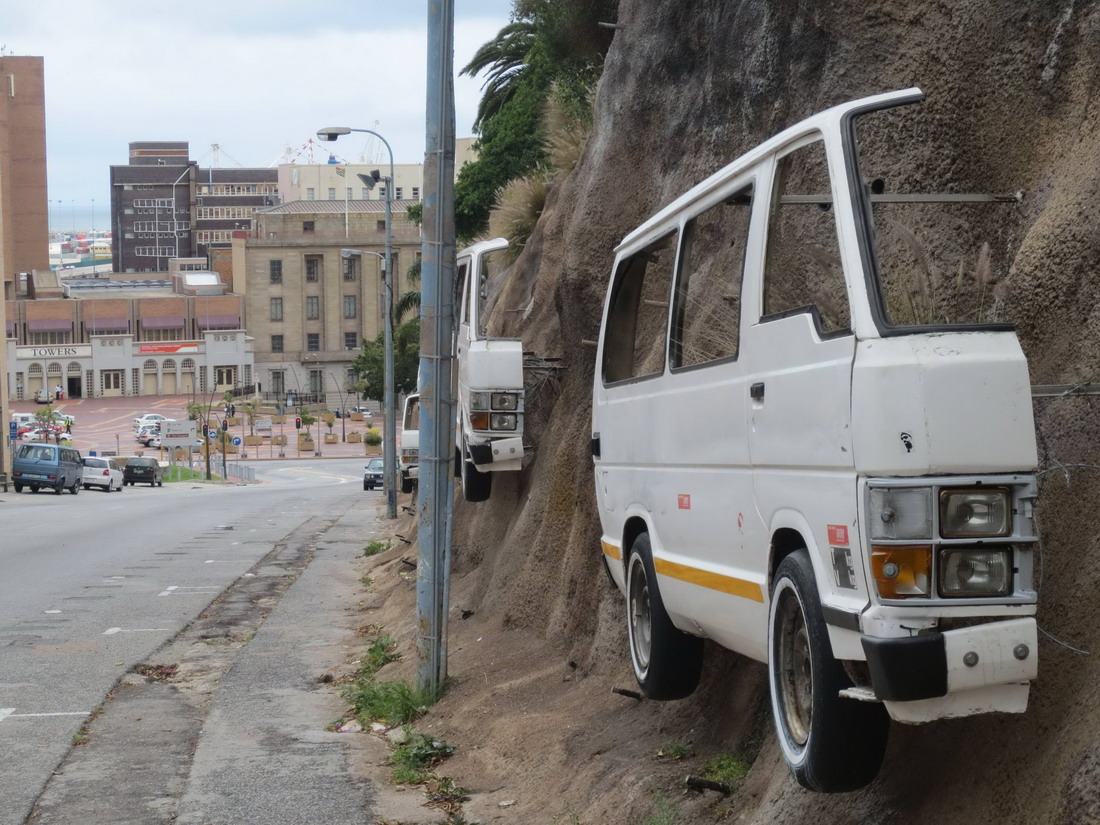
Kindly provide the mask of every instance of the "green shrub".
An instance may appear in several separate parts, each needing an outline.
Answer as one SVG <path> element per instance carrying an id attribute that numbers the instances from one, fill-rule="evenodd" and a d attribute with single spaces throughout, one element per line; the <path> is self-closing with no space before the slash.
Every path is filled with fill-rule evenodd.
<path id="1" fill-rule="evenodd" d="M 368 648 L 366 655 L 361 665 L 361 674 L 365 676 L 373 676 L 384 666 L 401 658 L 396 649 L 396 643 L 388 634 L 375 639 Z"/>
<path id="2" fill-rule="evenodd" d="M 421 784 L 429 779 L 431 769 L 453 754 L 455 749 L 443 741 L 412 730 L 407 724 L 404 729 L 407 737 L 405 742 L 394 749 L 391 755 L 394 780 L 401 784 Z M 452 791 L 457 795 L 465 795 L 465 790 L 454 786 L 452 781 L 446 791 Z"/>
<path id="3" fill-rule="evenodd" d="M 382 443 L 382 435 L 376 428 L 368 428 L 363 436 L 363 440 L 367 445 L 376 446 Z"/>
<path id="4" fill-rule="evenodd" d="M 732 787 L 744 779 L 750 768 L 750 763 L 739 757 L 729 754 L 720 754 L 707 762 L 703 768 L 702 775 L 705 779 L 726 784 Z"/>
<path id="5" fill-rule="evenodd" d="M 397 681 L 377 682 L 369 677 L 360 680 L 347 690 L 346 697 L 354 707 L 357 718 L 366 725 L 375 720 L 389 725 L 406 724 L 420 717 L 431 700 L 406 683 Z"/>
<path id="6" fill-rule="evenodd" d="M 376 540 L 373 540 L 364 547 L 363 555 L 368 557 L 379 554 L 388 550 L 390 545 L 388 541 L 384 542 Z"/>

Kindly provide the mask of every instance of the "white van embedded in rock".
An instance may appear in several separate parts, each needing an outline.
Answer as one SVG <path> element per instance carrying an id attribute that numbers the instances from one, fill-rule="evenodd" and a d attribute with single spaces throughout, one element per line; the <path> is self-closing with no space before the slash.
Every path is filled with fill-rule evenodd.
<path id="1" fill-rule="evenodd" d="M 485 501 L 491 496 L 492 473 L 521 470 L 524 455 L 523 438 L 524 399 L 523 348 L 521 339 L 492 337 L 487 334 L 490 281 L 499 269 L 509 241 L 500 238 L 477 243 L 457 253 L 455 283 L 462 290 L 456 304 L 457 414 L 455 469 L 461 481 L 464 499 L 473 502 Z"/>
<path id="2" fill-rule="evenodd" d="M 604 561 L 626 600 L 630 653 L 637 680 L 649 698 L 688 696 L 699 681 L 703 637 L 767 664 L 774 720 L 783 754 L 800 784 L 818 791 L 848 791 L 870 782 L 880 768 L 890 718 L 909 724 L 994 711 L 1024 712 L 1037 667 L 1034 564 L 1037 455 L 1027 363 L 1012 326 L 998 322 L 1011 246 L 1020 240 L 998 210 L 1015 209 L 1020 195 L 963 194 L 976 186 L 967 164 L 944 162 L 913 128 L 922 94 L 914 88 L 836 106 L 779 133 L 704 181 L 630 233 L 618 247 L 605 305 L 594 385 L 592 442 Z M 963 176 L 938 183 L 941 194 L 913 192 L 927 169 Z M 926 162 L 902 164 L 895 146 Z"/>

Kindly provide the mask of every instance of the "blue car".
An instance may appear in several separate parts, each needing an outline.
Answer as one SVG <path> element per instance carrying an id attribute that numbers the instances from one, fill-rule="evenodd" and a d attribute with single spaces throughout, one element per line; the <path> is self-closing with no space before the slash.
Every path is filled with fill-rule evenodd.
<path id="1" fill-rule="evenodd" d="M 32 493 L 36 493 L 41 489 L 50 489 L 59 495 L 66 488 L 75 496 L 81 488 L 83 472 L 83 462 L 79 453 L 71 447 L 41 443 L 30 443 L 19 446 L 14 455 L 12 476 L 15 492 L 20 493 L 25 485 Z"/>

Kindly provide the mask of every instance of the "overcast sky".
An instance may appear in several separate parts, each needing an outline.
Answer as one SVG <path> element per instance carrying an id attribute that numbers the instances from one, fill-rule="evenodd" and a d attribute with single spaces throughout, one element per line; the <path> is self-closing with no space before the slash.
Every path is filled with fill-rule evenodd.
<path id="1" fill-rule="evenodd" d="M 127 163 L 127 143 L 140 140 L 187 140 L 194 160 L 211 164 L 210 144 L 221 144 L 220 166 L 268 166 L 278 162 L 290 146 L 295 153 L 321 126 L 338 125 L 376 129 L 392 143 L 397 163 L 423 161 L 427 0 L 331 0 L 321 3 L 274 0 L 197 0 L 177 5 L 131 0 L 0 0 L 0 44 L 6 53 L 45 57 L 48 175 L 52 225 L 68 226 L 73 200 L 82 228 L 94 197 L 99 227 L 106 226 L 109 200 L 109 165 Z M 460 67 L 508 21 L 512 0 L 456 0 L 455 65 Z M 456 79 L 457 135 L 469 135 L 483 80 Z M 385 150 L 369 136 L 347 136 L 335 144 L 337 154 L 350 161 L 381 161 Z M 321 163 L 327 158 L 327 148 L 313 156 Z"/>

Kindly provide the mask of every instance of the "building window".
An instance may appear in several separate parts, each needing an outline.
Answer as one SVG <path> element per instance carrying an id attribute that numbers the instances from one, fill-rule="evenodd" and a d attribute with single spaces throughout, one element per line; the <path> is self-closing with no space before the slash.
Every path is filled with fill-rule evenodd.
<path id="1" fill-rule="evenodd" d="M 269 260 L 270 283 L 275 284 L 282 284 L 282 260 Z"/>
<path id="2" fill-rule="evenodd" d="M 162 329 L 142 330 L 141 340 L 148 341 L 176 341 L 184 339 L 183 328 L 174 328 L 172 329 Z"/>
<path id="3" fill-rule="evenodd" d="M 403 187 L 395 187 L 395 199 L 400 201 L 403 197 Z"/>
<path id="4" fill-rule="evenodd" d="M 353 199 L 353 187 L 348 186 L 345 193 L 348 200 Z"/>
<path id="5" fill-rule="evenodd" d="M 379 188 L 379 200 L 386 200 L 386 186 L 382 184 Z"/>
<path id="6" fill-rule="evenodd" d="M 307 188 L 306 193 L 306 200 L 311 201 L 315 200 L 315 188 Z"/>
<path id="7" fill-rule="evenodd" d="M 362 187 L 361 192 L 361 199 L 365 200 L 369 200 L 370 194 L 370 189 L 367 187 Z"/>
<path id="8" fill-rule="evenodd" d="M 377 220 L 376 223 L 376 230 L 380 232 L 384 232 L 386 227 L 385 220 Z"/>
<path id="9" fill-rule="evenodd" d="M 315 231 L 315 221 L 303 221 L 302 229 L 304 233 L 311 233 Z"/>
<path id="10" fill-rule="evenodd" d="M 102 386 L 103 390 L 121 391 L 122 387 L 122 382 L 123 370 L 106 370 L 101 372 Z"/>
<path id="11" fill-rule="evenodd" d="M 226 386 L 235 384 L 235 367 L 231 366 L 217 366 L 215 369 L 215 384 L 219 386 Z"/>
<path id="12" fill-rule="evenodd" d="M 320 316 L 320 311 L 319 296 L 306 296 L 306 320 L 319 320 Z"/>
<path id="13" fill-rule="evenodd" d="M 317 282 L 322 270 L 323 258 L 319 255 L 307 255 L 305 258 L 305 273 L 307 282 Z"/>
<path id="14" fill-rule="evenodd" d="M 274 297 L 270 299 L 270 321 L 283 321 L 283 299 L 280 297 Z"/>
<path id="15" fill-rule="evenodd" d="M 320 351 L 320 333 L 307 333 L 307 350 L 310 352 L 316 352 Z"/>
<path id="16" fill-rule="evenodd" d="M 353 256 L 343 259 L 343 280 L 347 282 L 352 282 L 356 281 L 357 277 L 358 256 Z"/>
<path id="17" fill-rule="evenodd" d="M 315 396 L 321 396 L 324 392 L 324 370 L 314 369 L 309 371 L 310 392 Z"/>
<path id="18" fill-rule="evenodd" d="M 328 193 L 328 200 L 336 200 L 336 191 L 335 187 L 329 187 L 327 191 Z"/>
<path id="19" fill-rule="evenodd" d="M 72 342 L 72 333 L 69 331 L 52 331 L 48 332 L 32 332 L 28 337 L 28 343 L 32 345 L 56 345 L 70 343 Z"/>
<path id="20" fill-rule="evenodd" d="M 274 370 L 270 372 L 271 378 L 271 392 L 277 396 L 283 396 L 285 393 L 285 371 L 281 370 Z"/>
<path id="21" fill-rule="evenodd" d="M 419 187 L 412 187 L 412 200 L 420 200 L 420 191 Z"/>
<path id="22" fill-rule="evenodd" d="M 357 295 L 345 295 L 343 298 L 343 313 L 345 319 L 355 319 L 357 316 Z"/>
<path id="23" fill-rule="evenodd" d="M 358 348 L 357 333 L 353 332 L 344 332 L 344 346 L 345 350 L 355 350 Z"/>
<path id="24" fill-rule="evenodd" d="M 274 353 L 280 353 L 284 352 L 283 335 L 271 335 L 271 351 Z"/>

